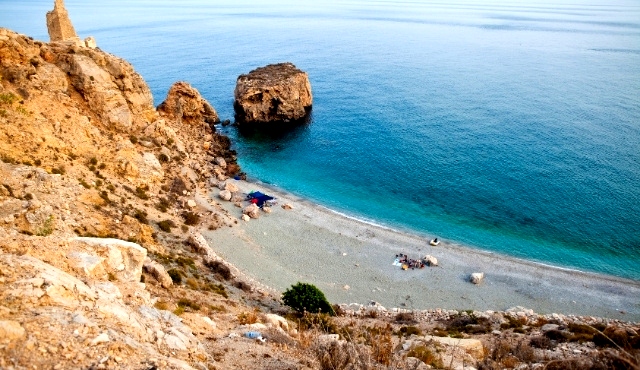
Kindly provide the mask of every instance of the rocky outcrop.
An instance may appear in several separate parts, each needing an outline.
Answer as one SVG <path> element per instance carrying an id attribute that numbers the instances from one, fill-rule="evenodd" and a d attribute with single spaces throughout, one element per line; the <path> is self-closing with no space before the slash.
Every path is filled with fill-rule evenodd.
<path id="1" fill-rule="evenodd" d="M 55 0 L 54 9 L 46 13 L 46 19 L 47 27 L 51 42 L 63 41 L 73 39 L 79 39 L 72 24 L 67 11 L 64 5 L 64 0 Z"/>
<path id="2" fill-rule="evenodd" d="M 234 95 L 235 100 L 234 107 L 236 114 L 236 121 L 240 124 L 258 124 L 296 121 L 306 119 L 312 107 L 312 97 L 311 88 L 307 73 L 298 69 L 291 63 L 279 63 L 259 68 L 238 77 Z"/>
<path id="3" fill-rule="evenodd" d="M 203 121 L 209 124 L 214 124 L 220 121 L 215 109 L 200 95 L 199 91 L 186 82 L 176 82 L 171 87 L 165 100 L 158 107 L 159 112 L 175 120 L 189 124 L 195 124 Z"/>

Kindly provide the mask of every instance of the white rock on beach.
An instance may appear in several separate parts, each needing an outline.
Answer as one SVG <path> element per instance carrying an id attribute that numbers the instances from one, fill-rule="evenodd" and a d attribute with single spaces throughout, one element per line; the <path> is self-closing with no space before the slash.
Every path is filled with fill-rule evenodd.
<path id="1" fill-rule="evenodd" d="M 227 181 L 225 184 L 225 185 L 224 189 L 229 191 L 232 193 L 238 192 L 239 190 L 239 188 L 234 183 Z"/>
<path id="2" fill-rule="evenodd" d="M 243 213 L 243 214 L 247 215 L 252 218 L 256 219 L 259 218 L 260 212 L 259 214 L 260 208 L 255 204 L 251 204 L 244 208 Z"/>
<path id="3" fill-rule="evenodd" d="M 484 278 L 484 273 L 480 273 L 472 273 L 469 280 L 474 284 L 479 284 Z"/>
<path id="4" fill-rule="evenodd" d="M 220 199 L 227 201 L 231 200 L 232 196 L 231 192 L 228 190 L 223 190 L 219 192 L 219 195 L 218 195 Z"/>
<path id="5" fill-rule="evenodd" d="M 437 258 L 434 257 L 430 255 L 426 255 L 424 258 L 428 266 L 438 266 L 438 262 Z"/>

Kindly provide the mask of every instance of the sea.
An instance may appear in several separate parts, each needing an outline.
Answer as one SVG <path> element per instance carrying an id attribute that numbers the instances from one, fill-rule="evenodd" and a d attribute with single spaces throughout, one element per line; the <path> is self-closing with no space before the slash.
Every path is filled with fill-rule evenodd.
<path id="1" fill-rule="evenodd" d="M 334 0 L 104 1 L 68 0 L 64 3 L 80 37 L 94 36 L 100 49 L 128 60 L 150 85 L 156 104 L 162 102 L 171 84 L 179 80 L 189 81 L 214 106 L 221 118 L 233 120 L 233 93 L 237 77 L 263 65 L 288 61 L 309 74 L 313 95 L 313 111 L 309 122 L 281 133 L 241 133 L 232 125 L 218 129 L 231 137 L 241 166 L 250 178 L 303 197 L 341 213 L 381 225 L 474 248 L 556 266 L 640 281 L 640 2 L 623 0 L 498 1 Z M 0 1 L 0 25 L 48 42 L 44 13 L 53 7 L 53 0 Z"/>

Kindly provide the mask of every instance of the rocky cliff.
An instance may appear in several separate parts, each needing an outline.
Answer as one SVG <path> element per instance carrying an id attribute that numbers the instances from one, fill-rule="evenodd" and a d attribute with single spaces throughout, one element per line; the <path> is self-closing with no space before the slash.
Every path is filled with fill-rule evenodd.
<path id="1" fill-rule="evenodd" d="M 262 125 L 272 123 L 286 123 L 306 119 L 312 107 L 312 98 L 310 82 L 306 73 L 298 69 L 292 63 L 279 63 L 259 68 L 238 77 L 234 95 L 235 99 L 234 106 L 236 114 L 236 120 L 240 125 L 245 124 Z"/>

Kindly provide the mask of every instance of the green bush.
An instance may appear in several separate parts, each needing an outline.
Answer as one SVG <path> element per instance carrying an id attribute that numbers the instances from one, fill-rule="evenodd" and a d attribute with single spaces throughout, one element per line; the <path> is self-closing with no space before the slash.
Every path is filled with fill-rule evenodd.
<path id="1" fill-rule="evenodd" d="M 301 283 L 299 282 L 285 291 L 282 297 L 284 304 L 299 312 L 319 313 L 320 312 L 327 313 L 333 316 L 335 313 L 332 307 L 327 300 L 324 294 L 318 288 L 311 284 Z"/>

